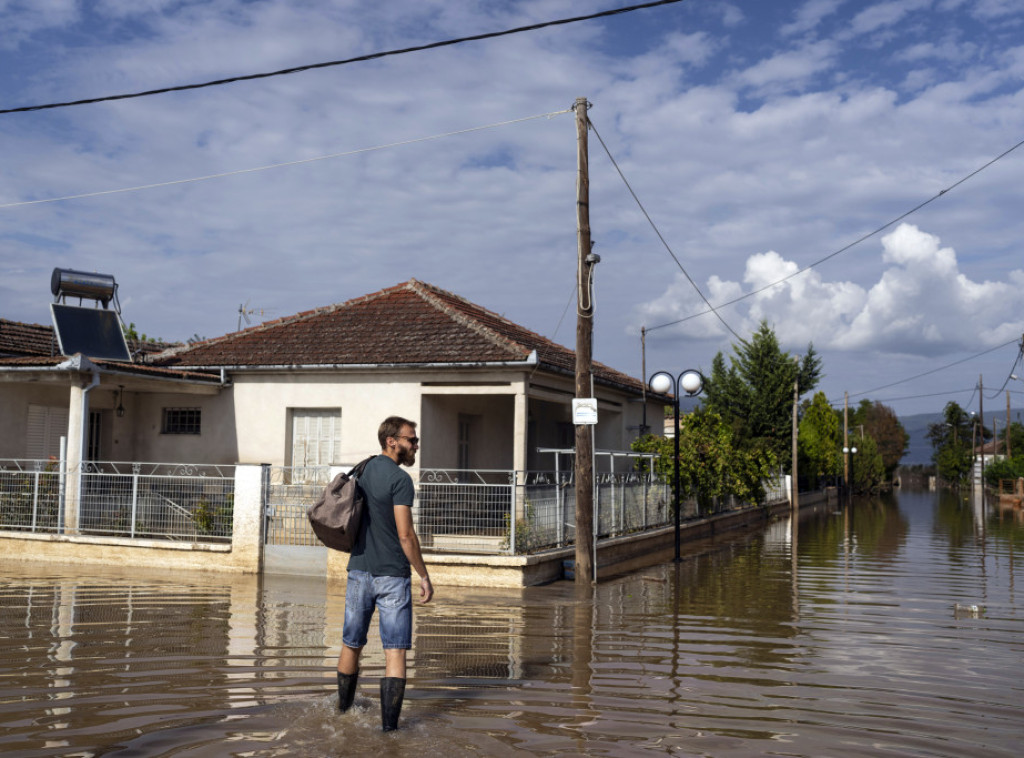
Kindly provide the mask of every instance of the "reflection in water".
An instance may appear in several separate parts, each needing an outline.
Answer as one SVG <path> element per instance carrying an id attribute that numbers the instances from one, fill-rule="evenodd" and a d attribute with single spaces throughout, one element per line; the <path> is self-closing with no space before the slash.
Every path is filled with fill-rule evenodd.
<path id="1" fill-rule="evenodd" d="M 825 508 L 752 532 L 694 546 L 683 562 L 665 564 L 579 592 L 571 582 L 513 591 L 442 587 L 435 603 L 418 609 L 403 730 L 381 734 L 375 683 L 383 671 L 383 655 L 374 634 L 363 660 L 363 682 L 352 713 L 337 715 L 332 672 L 340 641 L 344 600 L 339 588 L 309 578 L 184 575 L 175 577 L 68 567 L 41 571 L 6 565 L 0 568 L 0 738 L 5 756 L 129 756 L 556 755 L 930 755 L 1015 755 L 1023 729 L 1020 641 L 1024 620 L 1015 599 L 1016 560 L 1024 534 L 1020 511 L 954 493 L 907 493 L 857 502 L 852 509 Z"/>

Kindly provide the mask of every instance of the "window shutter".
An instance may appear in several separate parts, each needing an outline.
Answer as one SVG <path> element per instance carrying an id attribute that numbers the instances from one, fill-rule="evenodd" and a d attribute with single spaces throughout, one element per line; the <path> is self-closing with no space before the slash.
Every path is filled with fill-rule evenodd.
<path id="1" fill-rule="evenodd" d="M 66 407 L 54 407 L 35 404 L 29 404 L 28 409 L 26 444 L 26 458 L 41 460 L 51 458 L 58 458 L 60 453 L 60 438 L 68 434 L 69 411 Z"/>
<path id="2" fill-rule="evenodd" d="M 339 458 L 341 446 L 341 409 L 292 409 L 292 441 L 291 466 L 307 466 L 328 465 L 340 463 Z"/>

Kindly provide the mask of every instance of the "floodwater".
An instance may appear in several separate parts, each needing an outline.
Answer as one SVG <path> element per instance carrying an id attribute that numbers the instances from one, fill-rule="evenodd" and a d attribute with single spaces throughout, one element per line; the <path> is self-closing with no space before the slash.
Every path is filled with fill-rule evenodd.
<path id="1" fill-rule="evenodd" d="M 381 734 L 376 689 L 384 658 L 372 635 L 354 711 L 338 715 L 333 670 L 341 635 L 344 597 L 321 581 L 0 564 L 0 752 L 5 756 L 342 756 L 669 755 L 692 756 L 1019 756 L 1024 739 L 1024 607 L 1016 595 L 1024 536 L 1021 511 L 983 505 L 953 493 L 907 493 L 802 514 L 795 542 L 789 522 L 695 546 L 685 559 L 606 581 L 581 596 L 567 581 L 519 592 L 440 587 L 435 603 L 417 609 L 415 647 L 400 731 Z"/>

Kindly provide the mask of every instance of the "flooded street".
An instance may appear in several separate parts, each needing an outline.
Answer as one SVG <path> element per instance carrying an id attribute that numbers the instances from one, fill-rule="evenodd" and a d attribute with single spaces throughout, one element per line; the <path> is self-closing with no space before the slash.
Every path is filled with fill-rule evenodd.
<path id="1" fill-rule="evenodd" d="M 722 536 L 715 544 L 699 544 L 682 563 L 661 565 L 601 583 L 593 594 L 578 596 L 568 581 L 519 591 L 440 587 L 434 604 L 418 608 L 406 703 L 399 732 L 381 734 L 376 687 L 384 662 L 374 627 L 353 712 L 337 715 L 333 669 L 341 639 L 343 599 L 339 588 L 314 580 L 155 573 L 0 563 L 0 745 L 3 756 L 499 756 L 506 755 L 885 756 L 1018 756 L 1024 733 L 1024 606 L 1017 593 L 1024 539 L 1021 511 L 976 503 L 955 493 L 902 492 L 889 498 L 858 501 L 852 509 L 823 508 L 802 514 L 797 534 L 785 520 L 754 534 Z"/>

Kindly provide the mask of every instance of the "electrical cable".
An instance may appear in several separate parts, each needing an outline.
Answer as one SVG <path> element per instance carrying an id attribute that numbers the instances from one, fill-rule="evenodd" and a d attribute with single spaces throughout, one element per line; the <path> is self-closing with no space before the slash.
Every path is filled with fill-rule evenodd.
<path id="1" fill-rule="evenodd" d="M 886 403 L 908 400 L 919 399 L 934 397 L 946 397 L 963 393 L 976 391 L 976 388 L 969 388 L 950 390 L 943 392 L 938 392 L 878 399 L 877 402 Z M 843 408 L 842 401 L 830 401 L 830 406 L 837 410 Z"/>
<path id="2" fill-rule="evenodd" d="M 702 313 L 713 312 L 718 319 L 738 340 L 742 341 L 740 335 L 728 324 L 703 293 L 699 287 L 683 266 L 640 200 L 597 130 L 588 116 L 588 124 L 594 132 L 609 158 L 629 192 L 659 239 L 688 281 L 710 310 Z M 647 329 L 648 333 L 653 329 Z"/>
<path id="3" fill-rule="evenodd" d="M 373 53 L 346 59 L 315 63 L 268 72 L 236 76 L 199 83 L 173 86 L 137 92 L 46 104 L 0 109 L 0 115 L 37 111 L 128 99 L 211 87 L 240 82 L 293 74 L 313 70 L 375 60 L 387 57 L 439 48 L 474 41 L 478 41 L 538 30 L 550 27 L 603 18 L 680 2 L 684 0 L 657 0 L 650 2 L 579 16 L 543 22 L 496 32 L 485 33 L 404 48 Z"/>
<path id="4" fill-rule="evenodd" d="M 993 392 L 989 399 L 994 399 L 1000 395 L 1006 388 L 1011 380 L 1016 378 L 1015 371 L 1024 356 L 1024 337 L 1018 344 L 1019 348 L 1018 353 L 1001 387 Z"/>
<path id="5" fill-rule="evenodd" d="M 937 368 L 869 390 L 856 393 L 851 393 L 849 397 L 857 397 L 870 394 L 933 374 L 944 370 L 967 362 L 1015 343 L 1017 340 L 1012 340 L 978 353 Z"/>
<path id="6" fill-rule="evenodd" d="M 970 179 L 1024 145 L 1024 139 L 933 196 L 888 222 L 839 249 L 783 278 L 731 300 L 721 303 L 716 307 L 720 308 L 735 304 L 783 283 L 847 251 L 915 213 Z M 648 332 L 682 323 L 706 314 L 707 310 L 683 318 L 648 328 Z"/>
<path id="7" fill-rule="evenodd" d="M 555 341 L 559 330 L 572 303 L 573 299 L 577 297 L 577 291 L 575 283 L 570 291 L 569 297 L 552 335 L 551 339 Z"/>
<path id="8" fill-rule="evenodd" d="M 238 175 L 344 157 L 423 142 L 435 140 L 542 118 L 551 118 L 571 112 L 572 108 L 541 114 L 429 136 L 320 156 L 202 176 L 108 190 L 97 191 L 44 199 L 0 204 L 0 209 L 5 209 L 130 192 L 204 181 Z"/>

